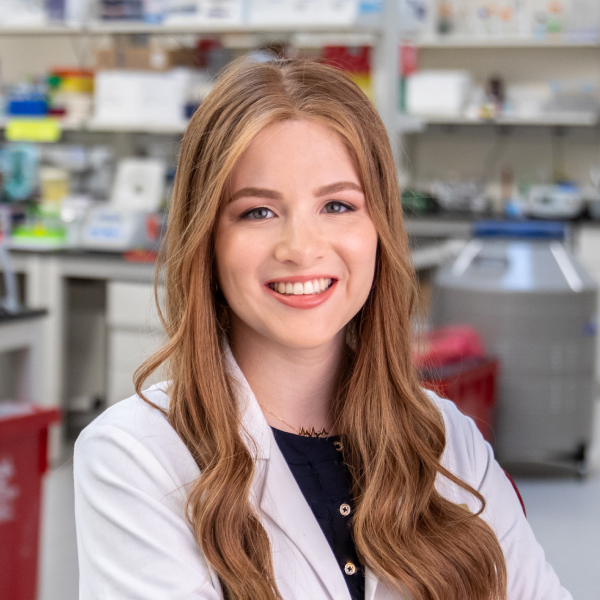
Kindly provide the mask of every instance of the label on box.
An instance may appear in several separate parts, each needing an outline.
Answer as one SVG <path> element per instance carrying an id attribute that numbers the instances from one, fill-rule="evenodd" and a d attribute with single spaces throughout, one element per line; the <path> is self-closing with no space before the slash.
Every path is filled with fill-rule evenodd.
<path id="1" fill-rule="evenodd" d="M 41 142 L 57 142 L 61 136 L 61 127 L 59 123 L 56 119 L 48 118 L 20 118 L 16 119 L 10 119 L 6 125 L 5 136 L 8 141 Z"/>
<path id="2" fill-rule="evenodd" d="M 378 14 L 382 12 L 383 8 L 383 0 L 360 0 L 358 6 L 358 16 Z"/>
<path id="3" fill-rule="evenodd" d="M 251 4 L 250 17 L 250 22 L 255 25 L 289 26 L 296 25 L 308 25 L 312 26 L 327 25 L 338 25 L 342 26 L 349 25 L 356 21 L 359 0 L 253 0 Z"/>
<path id="4" fill-rule="evenodd" d="M 185 0 L 174 3 L 167 14 L 166 23 L 169 25 L 184 25 L 188 24 L 192 21 L 199 24 L 234 24 L 241 25 L 243 21 L 243 0 Z"/>

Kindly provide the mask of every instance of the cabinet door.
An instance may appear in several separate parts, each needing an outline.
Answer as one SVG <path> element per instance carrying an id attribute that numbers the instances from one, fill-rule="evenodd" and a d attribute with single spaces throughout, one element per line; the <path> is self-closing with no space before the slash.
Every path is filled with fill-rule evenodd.
<path id="1" fill-rule="evenodd" d="M 134 388 L 132 380 L 135 371 L 164 341 L 164 333 L 155 309 L 153 285 L 144 283 L 110 282 L 108 288 L 108 308 L 107 312 L 108 332 L 108 405 L 113 404 L 134 394 Z M 159 370 L 146 381 L 144 388 L 165 379 L 164 375 Z"/>

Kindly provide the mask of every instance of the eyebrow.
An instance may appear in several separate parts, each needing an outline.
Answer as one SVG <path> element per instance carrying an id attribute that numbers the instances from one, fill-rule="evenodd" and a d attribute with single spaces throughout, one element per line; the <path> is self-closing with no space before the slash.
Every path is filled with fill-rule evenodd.
<path id="1" fill-rule="evenodd" d="M 283 200 L 283 195 L 279 192 L 263 188 L 246 187 L 239 190 L 232 195 L 228 202 L 229 203 L 243 197 L 253 197 L 274 200 Z M 349 190 L 357 191 L 363 193 L 362 188 L 355 183 L 348 181 L 342 181 L 323 186 L 313 191 L 314 197 L 320 197 L 339 192 Z"/>
<path id="2" fill-rule="evenodd" d="M 232 195 L 229 201 L 230 203 L 240 198 L 245 197 L 253 197 L 269 199 L 274 200 L 281 200 L 283 197 L 281 193 L 272 190 L 260 188 L 247 187 L 239 190 Z"/>
<path id="3" fill-rule="evenodd" d="M 350 190 L 359 191 L 357 192 L 364 193 L 361 187 L 355 183 L 348 181 L 341 181 L 332 184 L 326 185 L 314 190 L 313 194 L 317 197 L 325 196 L 331 194 L 343 191 Z"/>

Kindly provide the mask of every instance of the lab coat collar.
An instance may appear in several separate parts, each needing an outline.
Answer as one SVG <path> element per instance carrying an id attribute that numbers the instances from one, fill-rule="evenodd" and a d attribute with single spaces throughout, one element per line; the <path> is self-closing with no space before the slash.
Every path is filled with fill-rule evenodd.
<path id="1" fill-rule="evenodd" d="M 241 415 L 241 427 L 244 440 L 256 460 L 266 460 L 270 458 L 272 433 L 255 396 L 233 355 L 227 339 L 224 339 L 224 356 L 227 370 L 235 389 L 236 397 Z"/>

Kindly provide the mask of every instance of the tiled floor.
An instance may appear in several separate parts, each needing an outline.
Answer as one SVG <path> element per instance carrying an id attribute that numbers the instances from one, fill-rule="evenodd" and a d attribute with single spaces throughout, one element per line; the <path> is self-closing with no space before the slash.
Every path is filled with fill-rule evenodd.
<path id="1" fill-rule="evenodd" d="M 547 481 L 531 480 L 527 481 L 519 480 L 518 485 L 527 508 L 528 518 L 537 538 L 545 549 L 548 562 L 553 566 L 559 577 L 563 586 L 570 591 L 575 600 L 598 600 L 600 596 L 600 508 L 600 476 L 597 472 L 581 482 L 569 479 Z"/>
<path id="2" fill-rule="evenodd" d="M 72 460 L 69 459 L 50 472 L 44 483 L 44 501 L 42 515 L 41 554 L 39 600 L 76 600 L 78 596 L 78 574 L 74 509 Z"/>
<path id="3" fill-rule="evenodd" d="M 556 570 L 564 587 L 568 589 L 576 600 L 598 600 L 600 595 L 600 482 L 600 444 L 593 452 L 591 473 L 585 481 L 567 477 L 549 480 L 533 479 L 521 479 L 517 482 L 527 508 L 528 518 L 537 537 L 545 549 L 548 560 Z M 73 511 L 72 461 L 68 459 L 50 473 L 45 482 L 45 498 L 43 514 L 41 580 L 39 600 L 76 600 L 78 583 L 75 527 Z M 600 440 L 600 410 L 597 414 L 596 440 Z"/>

